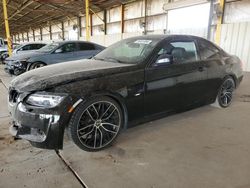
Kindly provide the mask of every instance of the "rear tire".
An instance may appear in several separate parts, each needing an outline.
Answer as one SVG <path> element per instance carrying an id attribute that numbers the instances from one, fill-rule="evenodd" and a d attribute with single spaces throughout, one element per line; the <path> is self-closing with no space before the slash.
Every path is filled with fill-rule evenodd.
<path id="1" fill-rule="evenodd" d="M 235 82 L 232 77 L 227 77 L 223 82 L 219 90 L 215 103 L 212 105 L 214 106 L 222 108 L 226 108 L 230 106 L 232 102 L 233 94 L 234 91 L 236 86 L 235 83 Z"/>
<path id="2" fill-rule="evenodd" d="M 99 98 L 94 98 L 90 100 L 85 103 L 81 103 L 75 110 L 72 115 L 69 125 L 68 129 L 70 137 L 77 146 L 82 149 L 86 151 L 98 151 L 110 146 L 118 135 L 124 123 L 124 116 L 122 110 L 120 106 L 117 102 L 112 99 L 108 97 L 97 97 Z"/>

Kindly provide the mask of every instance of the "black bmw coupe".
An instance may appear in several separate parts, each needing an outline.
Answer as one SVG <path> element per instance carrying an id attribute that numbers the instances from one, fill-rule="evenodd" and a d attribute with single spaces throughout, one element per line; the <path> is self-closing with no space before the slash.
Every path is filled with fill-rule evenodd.
<path id="1" fill-rule="evenodd" d="M 11 135 L 28 140 L 35 146 L 48 149 L 63 149 L 63 143 L 64 131 L 67 130 L 74 143 L 82 149 L 88 151 L 96 151 L 111 145 L 121 130 L 136 124 L 173 113 L 216 102 L 222 108 L 228 107 L 232 101 L 233 93 L 243 78 L 242 63 L 238 57 L 230 55 L 214 44 L 202 38 L 183 35 L 147 35 L 126 39 L 114 44 L 91 59 L 78 62 L 63 63 L 33 70 L 18 77 L 13 80 L 9 89 L 9 110 L 13 119 L 13 124 L 10 128 Z"/>

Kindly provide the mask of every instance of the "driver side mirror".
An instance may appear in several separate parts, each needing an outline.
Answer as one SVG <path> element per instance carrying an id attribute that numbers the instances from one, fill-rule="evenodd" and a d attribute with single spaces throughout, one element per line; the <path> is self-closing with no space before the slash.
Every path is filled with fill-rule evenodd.
<path id="1" fill-rule="evenodd" d="M 64 51 L 60 48 L 54 51 L 56 52 L 53 53 L 62 53 Z"/>
<path id="2" fill-rule="evenodd" d="M 161 55 L 160 55 L 156 61 L 155 65 L 158 66 L 172 64 L 173 62 L 173 56 L 168 54 L 163 54 Z"/>

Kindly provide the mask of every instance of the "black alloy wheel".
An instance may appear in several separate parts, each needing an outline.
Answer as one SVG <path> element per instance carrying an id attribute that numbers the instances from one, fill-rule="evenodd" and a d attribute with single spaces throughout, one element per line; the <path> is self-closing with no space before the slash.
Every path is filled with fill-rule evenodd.
<path id="1" fill-rule="evenodd" d="M 121 109 L 118 103 L 112 99 L 107 97 L 102 97 L 79 105 L 73 114 L 71 120 L 69 124 L 69 130 L 70 136 L 76 145 L 82 149 L 88 151 L 97 151 L 110 146 L 119 133 L 120 130 L 123 125 L 123 114 Z"/>
<path id="2" fill-rule="evenodd" d="M 232 103 L 233 93 L 235 89 L 235 84 L 234 80 L 230 77 L 228 78 L 226 78 L 223 83 L 221 87 L 218 95 L 217 98 L 219 105 L 224 108 L 228 107 Z"/>
<path id="3" fill-rule="evenodd" d="M 39 63 L 35 63 L 30 66 L 30 70 L 31 70 L 43 67 L 46 65 L 43 63 L 37 62 Z"/>

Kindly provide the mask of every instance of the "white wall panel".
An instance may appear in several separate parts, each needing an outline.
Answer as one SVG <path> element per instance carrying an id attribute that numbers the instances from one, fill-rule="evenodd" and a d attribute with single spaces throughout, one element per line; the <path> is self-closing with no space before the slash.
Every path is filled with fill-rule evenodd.
<path id="1" fill-rule="evenodd" d="M 114 34 L 110 35 L 105 35 L 105 42 L 104 46 L 109 46 L 114 43 L 121 40 L 122 38 L 121 39 L 121 34 Z"/>
<path id="2" fill-rule="evenodd" d="M 93 26 L 92 28 L 93 36 L 98 35 L 104 35 L 104 25 L 96 25 L 98 26 Z"/>
<path id="3" fill-rule="evenodd" d="M 166 2 L 166 0 L 148 0 L 147 5 L 147 14 L 148 16 L 153 15 L 164 13 L 163 6 Z"/>
<path id="4" fill-rule="evenodd" d="M 158 16 L 152 16 L 147 18 L 147 30 L 152 31 L 158 30 L 162 30 L 166 29 L 167 25 L 167 16 L 165 15 L 160 15 Z"/>
<path id="5" fill-rule="evenodd" d="M 121 20 L 121 7 L 117 7 L 107 10 L 107 23 L 116 22 Z"/>
<path id="6" fill-rule="evenodd" d="M 107 34 L 114 34 L 121 33 L 121 23 L 119 22 L 114 22 L 116 23 L 111 23 L 107 24 Z"/>
<path id="7" fill-rule="evenodd" d="M 168 30 L 168 34 L 183 34 L 192 35 L 199 36 L 205 38 L 207 37 L 207 28 L 186 28 L 182 29 L 176 29 Z"/>
<path id="8" fill-rule="evenodd" d="M 222 27 L 221 37 L 220 46 L 226 51 L 231 54 L 236 55 L 241 59 L 243 63 L 243 67 L 245 71 L 250 71 L 250 22 L 243 22 L 241 23 L 227 24 L 223 24 Z"/>
<path id="9" fill-rule="evenodd" d="M 242 1 L 231 2 L 226 4 L 224 16 L 224 22 L 227 23 L 245 22 L 249 22 L 250 20 L 250 1 L 248 0 L 240 0 Z"/>
<path id="10" fill-rule="evenodd" d="M 125 33 L 136 32 L 141 32 L 141 34 L 144 30 L 144 28 L 142 28 L 140 23 L 143 22 L 143 19 L 135 19 L 131 20 L 128 20 L 124 22 L 124 31 Z"/>
<path id="11" fill-rule="evenodd" d="M 124 15 L 125 20 L 130 19 L 142 17 L 144 16 L 144 11 L 145 13 L 144 8 L 145 10 L 144 5 L 144 1 L 135 1 L 137 2 L 127 4 L 126 6 L 125 4 Z"/>
<path id="12" fill-rule="evenodd" d="M 103 11 L 101 12 L 95 13 L 98 15 L 93 14 L 92 17 L 92 25 L 95 26 L 93 25 L 98 25 L 103 24 L 103 21 L 102 21 L 104 18 L 104 12 Z"/>

